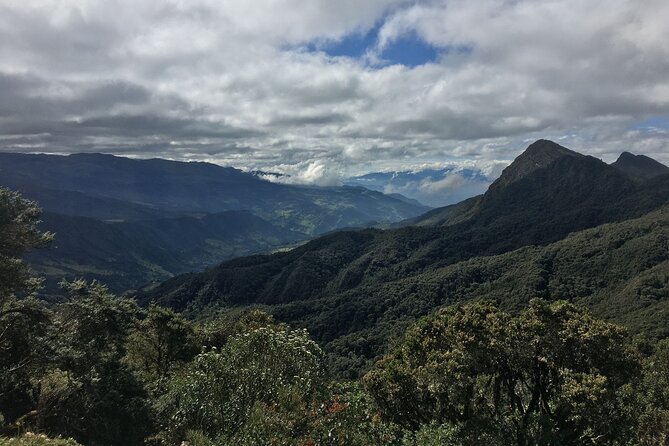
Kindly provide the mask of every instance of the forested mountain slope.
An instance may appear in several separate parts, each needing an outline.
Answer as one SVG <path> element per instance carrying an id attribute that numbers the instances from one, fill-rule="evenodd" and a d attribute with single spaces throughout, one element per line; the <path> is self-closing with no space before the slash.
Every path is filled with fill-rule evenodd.
<path id="1" fill-rule="evenodd" d="M 308 329 L 312 336 L 321 343 L 329 354 L 334 372 L 343 376 L 352 376 L 369 366 L 410 323 L 438 307 L 467 300 L 493 299 L 504 309 L 518 310 L 534 297 L 571 300 L 590 308 L 596 315 L 625 325 L 633 333 L 640 333 L 653 338 L 666 338 L 669 334 L 669 206 L 636 219 L 604 225 L 575 233 L 560 241 L 546 246 L 530 246 L 500 255 L 479 257 L 384 283 L 365 284 L 345 291 L 330 291 L 284 300 L 259 298 L 245 303 L 220 300 L 204 300 L 206 288 L 220 286 L 217 282 L 197 282 L 198 275 L 181 284 L 180 292 L 196 296 L 189 311 L 193 315 L 199 314 L 209 306 L 258 306 L 274 314 L 279 320 Z M 143 296 L 144 300 L 155 299 L 162 303 L 175 303 L 158 296 L 173 297 L 158 291 Z"/>
<path id="2" fill-rule="evenodd" d="M 74 277 L 100 281 L 107 284 L 111 290 L 121 293 L 152 282 L 159 282 L 181 273 L 200 270 L 226 259 L 263 252 L 294 243 L 303 239 L 304 235 L 273 225 L 247 211 L 227 211 L 222 213 L 146 220 L 107 222 L 89 218 L 52 213 L 44 213 L 42 226 L 56 234 L 51 246 L 30 253 L 26 258 L 36 272 L 45 277 L 45 294 L 59 294 L 58 282 L 64 278 Z"/>
<path id="3" fill-rule="evenodd" d="M 628 152 L 623 152 L 617 160 L 611 165 L 629 176 L 641 180 L 648 179 L 663 175 L 669 174 L 669 167 L 666 166 L 651 158 L 644 155 L 635 155 Z"/>
<path id="4" fill-rule="evenodd" d="M 280 303 L 335 294 L 361 286 L 384 283 L 479 256 L 499 254 L 529 245 L 544 245 L 561 239 L 572 232 L 606 223 L 638 217 L 669 202 L 669 176 L 658 177 L 639 184 L 612 167 L 594 158 L 581 155 L 548 141 L 537 141 L 506 170 L 483 197 L 454 206 L 448 221 L 419 227 L 407 227 L 384 231 L 372 229 L 337 233 L 322 237 L 289 252 L 234 260 L 202 273 L 177 277 L 146 294 L 145 299 L 156 299 L 162 303 L 182 309 L 192 304 L 206 305 L 212 302 L 227 305 L 255 303 Z"/>
<path id="5" fill-rule="evenodd" d="M 669 201 L 669 177 L 663 176 L 639 183 L 599 160 L 570 152 L 545 141 L 517 159 L 483 197 L 467 204 L 467 215 L 461 214 L 459 222 L 382 231 L 373 229 L 332 233 L 285 253 L 236 259 L 202 273 L 179 276 L 137 296 L 144 303 L 152 301 L 196 314 L 208 308 L 259 305 L 274 313 L 280 320 L 308 328 L 333 356 L 339 374 L 356 373 L 384 350 L 386 343 L 409 322 L 439 306 L 465 299 L 494 298 L 507 308 L 517 309 L 533 297 L 579 300 L 598 314 L 630 325 L 636 331 L 663 338 L 669 331 L 669 324 L 665 324 L 667 309 L 669 212 L 665 206 Z M 552 147 L 558 151 L 558 156 L 548 152 Z"/>

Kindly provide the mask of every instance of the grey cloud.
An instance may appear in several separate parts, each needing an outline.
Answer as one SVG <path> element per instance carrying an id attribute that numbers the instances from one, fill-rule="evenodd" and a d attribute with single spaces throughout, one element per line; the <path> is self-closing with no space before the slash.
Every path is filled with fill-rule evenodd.
<path id="1" fill-rule="evenodd" d="M 292 126 L 313 125 L 317 125 L 340 124 L 349 122 L 353 119 L 349 116 L 341 113 L 328 113 L 330 114 L 300 115 L 281 115 L 271 120 L 270 126 Z"/>
<path id="2" fill-rule="evenodd" d="M 90 118 L 71 124 L 71 128 L 80 130 L 84 132 L 93 134 L 137 136 L 148 135 L 157 135 L 166 138 L 225 138 L 238 139 L 262 135 L 262 132 L 229 127 L 219 123 L 211 123 L 199 120 L 146 115 L 121 115 L 119 116 L 107 116 Z"/>

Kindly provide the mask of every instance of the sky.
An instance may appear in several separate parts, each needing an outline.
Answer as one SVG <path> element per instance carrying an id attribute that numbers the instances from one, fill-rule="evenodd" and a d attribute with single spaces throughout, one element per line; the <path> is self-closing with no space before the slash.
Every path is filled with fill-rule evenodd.
<path id="1" fill-rule="evenodd" d="M 285 174 L 278 180 L 322 185 L 341 184 L 344 178 L 373 171 L 418 170 L 425 166 L 468 166 L 494 176 L 532 141 L 544 137 L 611 163 L 623 151 L 645 154 L 669 164 L 669 2 L 663 0 L 232 0 L 3 0 L 0 4 L 0 150 L 49 153 L 102 152 L 120 155 L 206 161 Z"/>

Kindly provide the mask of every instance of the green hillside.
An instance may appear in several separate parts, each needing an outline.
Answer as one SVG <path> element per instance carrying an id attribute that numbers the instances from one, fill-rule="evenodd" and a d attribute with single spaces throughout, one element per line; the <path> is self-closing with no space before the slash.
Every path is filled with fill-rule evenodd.
<path id="1" fill-rule="evenodd" d="M 285 253 L 236 259 L 202 273 L 179 276 L 137 296 L 142 303 L 152 301 L 197 315 L 206 309 L 258 305 L 273 313 L 279 320 L 307 328 L 332 356 L 337 373 L 355 375 L 386 349 L 387 342 L 412 321 L 438 307 L 458 301 L 485 298 L 497 299 L 503 308 L 518 309 L 534 297 L 572 300 L 584 303 L 598 315 L 627 324 L 634 331 L 657 337 L 666 337 L 664 292 L 667 279 L 666 208 L 652 212 L 669 202 L 669 177 L 663 176 L 639 184 L 601 161 L 557 148 L 557 157 L 548 152 L 546 165 L 527 170 L 523 165 L 528 158 L 535 167 L 554 143 L 540 142 L 540 147 L 530 147 L 530 157 L 521 156 L 474 206 L 466 205 L 468 215 L 459 222 L 388 230 L 348 231 L 327 235 Z"/>

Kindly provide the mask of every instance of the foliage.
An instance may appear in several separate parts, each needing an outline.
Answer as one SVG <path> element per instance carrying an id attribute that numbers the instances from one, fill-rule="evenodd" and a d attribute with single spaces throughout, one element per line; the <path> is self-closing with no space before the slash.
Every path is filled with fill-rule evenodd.
<path id="1" fill-rule="evenodd" d="M 630 421 L 619 415 L 623 412 L 619 406 L 618 391 L 639 376 L 637 362 L 626 346 L 623 331 L 618 327 L 598 320 L 574 306 L 563 302 L 551 303 L 535 300 L 515 318 L 488 304 L 472 304 L 447 308 L 423 320 L 408 332 L 401 346 L 383 359 L 365 378 L 366 385 L 387 418 L 414 431 L 429 423 L 454 425 L 461 429 L 466 444 L 479 444 L 488 437 L 501 445 L 506 437 L 519 445 L 542 444 L 594 444 L 600 442 L 613 444 L 626 436 Z"/>
<path id="2" fill-rule="evenodd" d="M 18 292 L 23 293 L 34 291 L 40 282 L 32 278 L 28 266 L 20 259 L 26 252 L 32 249 L 45 246 L 53 239 L 51 234 L 42 232 L 37 228 L 41 211 L 36 203 L 25 199 L 16 192 L 0 187 L 0 303 L 4 304 L 12 295 Z"/>
<path id="3" fill-rule="evenodd" d="M 146 316 L 135 324 L 128 337 L 127 346 L 126 361 L 149 383 L 167 378 L 178 368 L 183 364 L 191 360 L 200 351 L 200 345 L 196 336 L 193 324 L 171 310 L 152 305 L 148 309 Z"/>
<path id="4" fill-rule="evenodd" d="M 202 345 L 207 349 L 223 347 L 230 337 L 248 332 L 263 327 L 271 327 L 278 330 L 286 329 L 289 327 L 284 324 L 277 324 L 271 315 L 258 309 L 228 309 L 224 311 L 219 311 L 212 315 L 203 314 L 203 319 L 198 326 L 198 334 Z"/>
<path id="5" fill-rule="evenodd" d="M 51 240 L 51 235 L 38 230 L 40 210 L 35 203 L 24 199 L 17 193 L 0 187 L 0 425 L 3 417 L 8 421 L 12 421 L 26 414 L 30 407 L 31 375 L 42 367 L 45 352 L 48 348 L 45 342 L 49 314 L 43 303 L 31 298 L 17 298 L 35 292 L 39 287 L 40 281 L 32 276 L 30 269 L 20 258 L 29 250 L 43 246 Z"/>
<path id="6" fill-rule="evenodd" d="M 633 397 L 637 399 L 635 409 L 641 413 L 637 427 L 638 445 L 645 446 L 665 445 L 669 443 L 669 340 L 662 340 L 654 347 L 655 352 L 643 362 L 644 374 L 640 388 Z"/>
<path id="7" fill-rule="evenodd" d="M 188 430 L 202 430 L 212 437 L 234 438 L 256 414 L 264 408 L 290 407 L 296 404 L 305 404 L 315 393 L 323 378 L 321 351 L 304 331 L 279 330 L 264 327 L 230 338 L 220 351 L 216 349 L 198 355 L 190 365 L 173 379 L 162 403 L 164 421 L 168 438 L 184 439 Z"/>
<path id="8" fill-rule="evenodd" d="M 140 309 L 133 302 L 110 295 L 104 286 L 94 283 L 89 285 L 82 281 L 62 284 L 69 294 L 69 301 L 58 306 L 54 316 L 52 341 L 57 347 L 50 369 L 40 377 L 37 383 L 38 392 L 34 425 L 39 430 L 73 437 L 85 444 L 141 444 L 151 425 L 145 390 L 130 369 L 122 360 L 125 354 L 126 340 Z"/>

